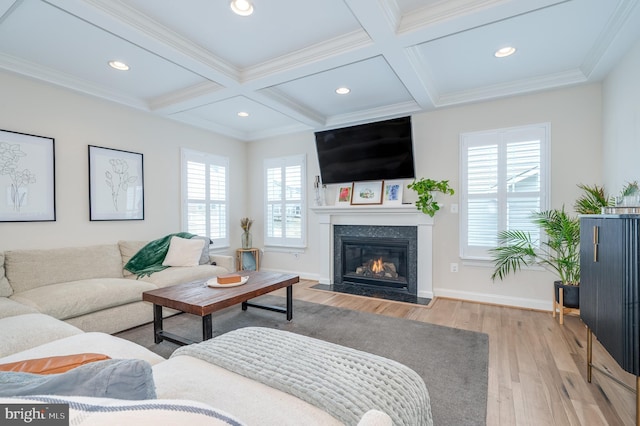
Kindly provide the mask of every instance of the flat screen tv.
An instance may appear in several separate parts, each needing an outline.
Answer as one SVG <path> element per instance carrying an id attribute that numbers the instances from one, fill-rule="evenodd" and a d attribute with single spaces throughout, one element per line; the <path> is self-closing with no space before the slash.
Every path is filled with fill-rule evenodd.
<path id="1" fill-rule="evenodd" d="M 322 184 L 332 184 L 362 181 L 404 179 L 415 178 L 412 137 L 411 116 L 337 129 L 316 132 L 315 136 Z"/>

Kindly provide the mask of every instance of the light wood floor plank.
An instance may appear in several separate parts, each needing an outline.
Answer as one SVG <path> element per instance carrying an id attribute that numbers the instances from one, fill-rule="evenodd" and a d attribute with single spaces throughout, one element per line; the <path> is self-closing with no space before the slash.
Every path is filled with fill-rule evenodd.
<path id="1" fill-rule="evenodd" d="M 561 327 L 550 313 L 442 298 L 438 298 L 429 307 L 329 292 L 310 288 L 318 282 L 302 279 L 294 288 L 294 298 L 315 303 L 486 333 L 489 338 L 487 425 L 511 426 L 522 425 L 631 426 L 635 424 L 635 394 L 594 370 L 592 383 L 586 382 L 586 328 L 576 315 L 565 316 L 565 324 Z M 594 338 L 593 362 L 635 389 L 635 377 L 623 371 Z M 285 295 L 281 289 L 277 294 Z"/>

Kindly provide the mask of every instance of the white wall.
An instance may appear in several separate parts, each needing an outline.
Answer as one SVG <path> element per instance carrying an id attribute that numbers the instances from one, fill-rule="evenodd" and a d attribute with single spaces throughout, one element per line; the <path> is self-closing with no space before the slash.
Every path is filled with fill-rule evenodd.
<path id="1" fill-rule="evenodd" d="M 573 203 L 580 193 L 576 185 L 580 183 L 602 183 L 601 153 L 601 85 L 595 84 L 443 110 L 414 116 L 417 175 L 439 179 L 449 179 L 454 188 L 459 189 L 459 133 L 508 127 L 545 122 L 551 122 L 551 208 L 560 208 L 564 205 L 567 210 L 573 212 Z M 551 309 L 554 276 L 546 271 L 521 271 L 503 281 L 491 282 L 492 265 L 478 266 L 471 265 L 459 259 L 459 239 L 458 214 L 450 214 L 449 205 L 458 202 L 458 193 L 448 200 L 446 208 L 437 214 L 434 229 L 434 294 L 441 296 L 542 309 Z M 450 273 L 450 263 L 459 263 L 459 273 Z"/>
<path id="2" fill-rule="evenodd" d="M 618 195 L 625 184 L 636 180 L 640 181 L 640 56 L 640 40 L 626 55 L 612 72 L 607 77 L 603 85 L 603 122 L 604 136 L 603 147 L 604 181 L 606 189 L 613 195 Z"/>
<path id="3" fill-rule="evenodd" d="M 0 71 L 0 91 L 2 98 L 0 105 L 0 129 L 55 138 L 56 196 L 56 222 L 24 222 L 18 223 L 0 222 L 0 250 L 28 248 L 44 248 L 107 243 L 114 243 L 121 239 L 149 240 L 181 230 L 180 185 L 180 146 L 230 157 L 232 190 L 245 187 L 246 167 L 246 145 L 234 140 L 136 110 Z M 89 221 L 88 158 L 88 144 L 142 153 L 144 163 L 145 217 L 144 221 L 119 221 L 93 222 Z M 231 217 L 238 217 L 244 212 L 246 199 L 242 190 L 235 191 L 231 203 Z M 231 241 L 240 241 L 240 227 L 231 225 Z"/>
<path id="4" fill-rule="evenodd" d="M 307 198 L 310 206 L 313 199 L 313 183 L 316 175 L 320 175 L 313 132 L 303 132 L 251 143 L 248 147 L 247 167 L 249 172 L 248 178 L 250 198 L 248 202 L 248 215 L 256 219 L 252 227 L 253 243 L 255 247 L 263 247 L 264 237 L 264 196 L 263 159 L 268 158 L 305 154 L 307 169 Z M 276 252 L 268 251 L 264 253 L 261 262 L 261 268 L 297 273 L 306 278 L 317 279 L 320 251 L 316 243 L 318 239 L 317 217 L 309 210 L 307 216 L 308 246 L 303 252 L 293 251 Z"/>
<path id="5" fill-rule="evenodd" d="M 591 85 L 418 114 L 412 117 L 417 177 L 448 179 L 456 191 L 459 186 L 459 133 L 545 122 L 551 122 L 552 176 L 552 207 L 561 207 L 564 203 L 569 211 L 580 192 L 576 185 L 580 183 L 602 184 L 601 151 L 601 85 Z M 458 194 L 443 201 L 447 207 L 436 215 L 434 230 L 434 291 L 435 295 L 551 310 L 553 275 L 543 271 L 524 271 L 502 282 L 490 280 L 492 268 L 466 265 L 459 258 L 458 215 L 450 213 L 449 205 L 458 202 Z M 310 192 L 314 176 L 319 174 L 313 132 L 306 132 L 250 143 L 248 152 L 249 158 L 248 164 L 251 199 L 250 208 L 252 217 L 262 218 L 262 158 L 306 153 L 308 186 Z M 293 271 L 312 278 L 318 273 L 317 222 L 314 213 L 308 212 L 308 250 L 297 257 L 290 253 L 265 253 L 263 268 Z M 258 219 L 254 237 L 254 244 L 262 242 L 262 219 Z M 459 263 L 459 273 L 450 273 L 450 263 Z M 406 193 L 405 201 L 414 201 L 416 197 Z"/>

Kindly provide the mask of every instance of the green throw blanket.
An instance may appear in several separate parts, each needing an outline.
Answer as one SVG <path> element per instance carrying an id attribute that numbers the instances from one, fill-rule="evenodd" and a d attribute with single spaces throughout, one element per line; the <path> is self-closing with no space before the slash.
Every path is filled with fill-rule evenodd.
<path id="1" fill-rule="evenodd" d="M 152 273 L 161 271 L 169 267 L 162 265 L 170 245 L 171 237 L 175 236 L 187 239 L 190 239 L 196 235 L 185 232 L 170 234 L 164 237 L 152 241 L 147 244 L 135 254 L 131 258 L 123 268 L 137 275 L 138 278 L 151 275 Z"/>

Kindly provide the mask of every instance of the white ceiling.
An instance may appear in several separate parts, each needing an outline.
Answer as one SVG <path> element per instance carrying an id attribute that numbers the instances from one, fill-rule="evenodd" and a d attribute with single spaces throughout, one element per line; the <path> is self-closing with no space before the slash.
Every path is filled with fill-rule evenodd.
<path id="1" fill-rule="evenodd" d="M 233 14 L 226 0 L 0 0 L 0 68 L 140 109 L 243 140 L 253 140 L 297 131 L 327 129 L 412 114 L 449 106 L 601 80 L 629 48 L 640 38 L 640 0 L 253 0 L 255 13 L 247 18 Z M 509 44 L 519 49 L 512 57 L 496 59 L 494 51 Z M 131 66 L 130 72 L 115 71 L 106 65 L 112 59 L 122 60 Z M 351 87 L 350 95 L 337 95 L 334 90 L 341 85 Z M 237 117 L 239 111 L 249 112 L 249 118 Z"/>

